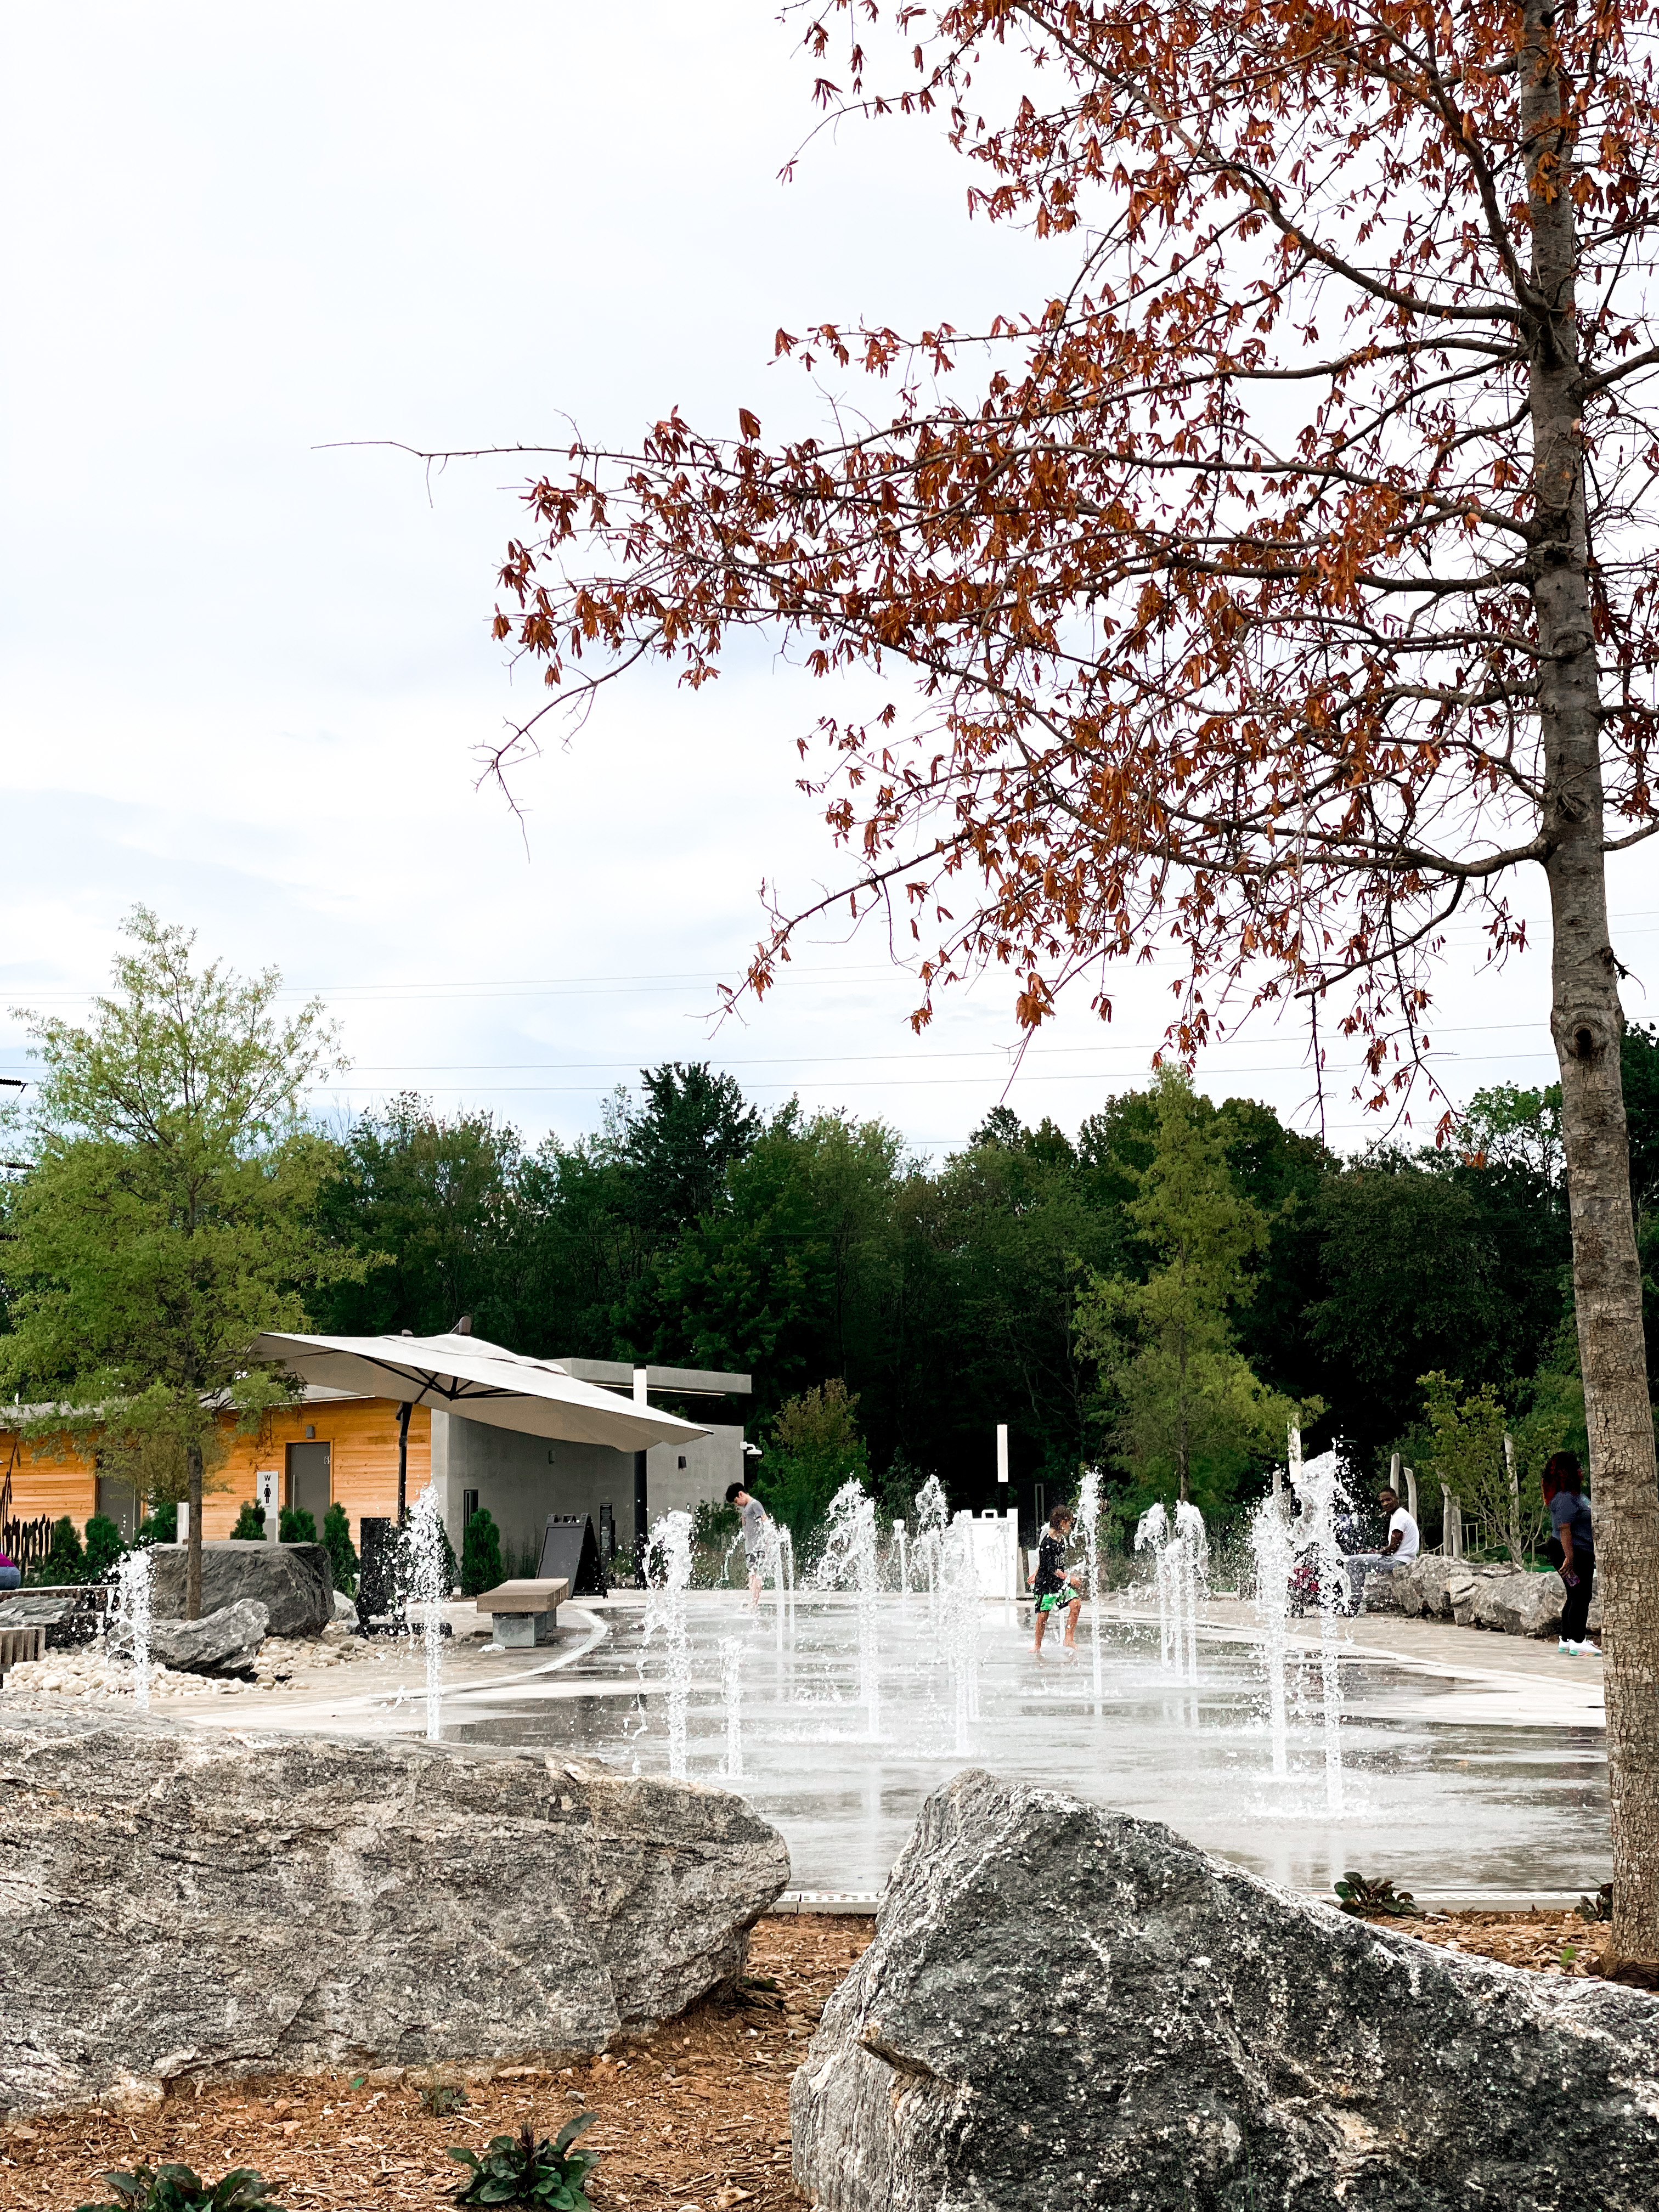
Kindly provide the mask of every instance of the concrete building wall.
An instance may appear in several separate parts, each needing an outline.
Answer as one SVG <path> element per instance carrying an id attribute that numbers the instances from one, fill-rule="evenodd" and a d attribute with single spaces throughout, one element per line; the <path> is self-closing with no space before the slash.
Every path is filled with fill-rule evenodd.
<path id="1" fill-rule="evenodd" d="M 463 1493 L 472 1489 L 501 1531 L 503 1547 L 520 1553 L 538 1545 L 549 1515 L 586 1515 L 600 1529 L 602 1504 L 611 1505 L 618 1547 L 627 1549 L 634 1537 L 634 1456 L 629 1453 L 524 1435 L 435 1410 L 431 1427 L 431 1474 L 452 1542 L 459 1553 L 464 1534 Z M 647 1516 L 652 1520 L 668 1510 L 723 1498 L 726 1488 L 744 1474 L 743 1427 L 721 1424 L 700 1438 L 655 1446 L 647 1454 Z"/>

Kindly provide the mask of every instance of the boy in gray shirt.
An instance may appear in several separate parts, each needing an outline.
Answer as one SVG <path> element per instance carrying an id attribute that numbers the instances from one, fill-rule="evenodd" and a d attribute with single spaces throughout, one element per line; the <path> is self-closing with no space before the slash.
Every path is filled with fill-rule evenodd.
<path id="1" fill-rule="evenodd" d="M 770 1517 L 763 1504 L 736 1481 L 728 1486 L 726 1497 L 727 1504 L 738 1506 L 748 1570 L 750 1609 L 757 1610 L 763 1583 L 763 1571 L 769 1540 Z"/>

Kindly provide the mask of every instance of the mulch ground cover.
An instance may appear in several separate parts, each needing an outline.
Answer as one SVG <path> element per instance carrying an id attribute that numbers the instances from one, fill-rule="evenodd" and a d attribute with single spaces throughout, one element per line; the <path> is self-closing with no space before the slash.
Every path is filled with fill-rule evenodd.
<path id="1" fill-rule="evenodd" d="M 0 2136 L 0 2205 L 8 2212 L 63 2212 L 107 2199 L 101 2172 L 175 2160 L 214 2179 L 235 2165 L 254 2167 L 295 2212 L 360 2212 L 360 2208 L 443 2206 L 467 2179 L 467 2168 L 446 2155 L 450 2144 L 478 2148 L 529 2121 L 549 2136 L 581 2110 L 599 2116 L 579 2141 L 603 2155 L 588 2186 L 595 2206 L 631 2212 L 769 2211 L 800 2203 L 789 2178 L 788 2087 L 823 2002 L 872 1939 L 872 1921 L 825 1916 L 767 1919 L 754 1932 L 746 1985 L 733 2002 L 705 2002 L 652 2037 L 572 2068 L 509 2071 L 465 2084 L 469 2101 L 447 2117 L 434 2117 L 422 2100 L 434 2081 L 463 2081 L 465 2069 L 407 2069 L 397 2081 L 343 2075 L 238 2082 L 171 2098 L 145 2114 L 88 2113 L 14 2124 Z"/>
<path id="2" fill-rule="evenodd" d="M 588 2188 L 596 2206 L 630 2212 L 766 2212 L 800 2203 L 789 2176 L 788 2085 L 824 2002 L 872 1939 L 872 1921 L 827 1916 L 766 1919 L 754 1932 L 747 1984 L 732 1997 L 702 2003 L 647 2040 L 569 2068 L 518 2069 L 465 2083 L 468 2101 L 445 2117 L 426 2108 L 434 2084 L 464 2081 L 465 2069 L 410 2069 L 392 2075 L 292 2077 L 206 2087 L 136 2116 L 100 2112 L 13 2124 L 0 2137 L 0 2212 L 67 2212 L 107 2197 L 98 2179 L 106 2170 L 178 2160 L 213 2179 L 238 2164 L 257 2168 L 294 2212 L 368 2212 L 368 2207 L 441 2207 L 465 2182 L 467 2170 L 446 2154 L 452 2143 L 477 2148 L 529 2121 L 548 2136 L 580 2110 L 599 2116 L 580 2141 L 603 2155 Z M 1525 1913 L 1461 1912 L 1384 1923 L 1430 1942 L 1548 1974 L 1591 1973 L 1607 1931 L 1567 1911 Z"/>

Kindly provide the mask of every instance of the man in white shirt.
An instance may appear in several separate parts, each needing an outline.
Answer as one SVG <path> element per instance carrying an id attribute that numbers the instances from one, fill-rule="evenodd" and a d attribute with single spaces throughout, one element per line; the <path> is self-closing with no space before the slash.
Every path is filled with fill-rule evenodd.
<path id="1" fill-rule="evenodd" d="M 1357 1610 L 1362 1610 L 1366 1583 L 1371 1575 L 1380 1572 L 1392 1575 L 1395 1568 L 1417 1558 L 1420 1546 L 1420 1534 L 1413 1516 L 1402 1506 L 1396 1492 L 1386 1486 L 1379 1494 L 1379 1505 L 1389 1516 L 1386 1550 L 1353 1554 L 1346 1563 Z"/>

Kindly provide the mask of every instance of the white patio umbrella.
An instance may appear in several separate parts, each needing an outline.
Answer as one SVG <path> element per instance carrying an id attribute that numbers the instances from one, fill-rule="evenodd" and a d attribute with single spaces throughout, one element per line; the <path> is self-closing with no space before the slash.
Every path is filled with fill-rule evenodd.
<path id="1" fill-rule="evenodd" d="M 574 1377 L 556 1361 L 521 1356 L 468 1333 L 456 1332 L 431 1336 L 397 1335 L 342 1337 L 266 1333 L 255 1339 L 247 1354 L 253 1361 L 275 1363 L 308 1382 L 352 1393 L 403 1401 L 399 1428 L 399 1515 L 404 1506 L 407 1426 L 411 1407 L 423 1405 L 514 1431 L 638 1453 L 658 1443 L 705 1436 L 707 1429 Z"/>

